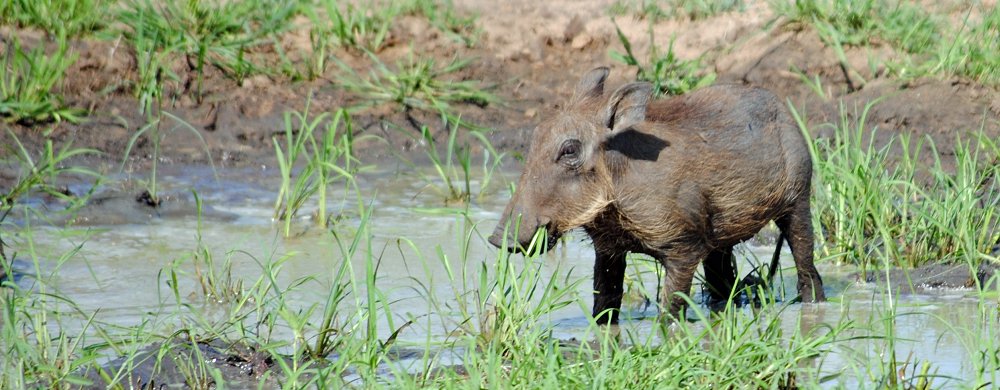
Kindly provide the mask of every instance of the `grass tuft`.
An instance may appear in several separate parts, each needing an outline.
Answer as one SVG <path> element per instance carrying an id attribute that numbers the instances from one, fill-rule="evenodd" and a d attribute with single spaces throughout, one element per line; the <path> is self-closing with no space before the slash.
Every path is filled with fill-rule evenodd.
<path id="1" fill-rule="evenodd" d="M 867 115 L 875 103 L 869 103 L 860 113 L 850 114 L 841 109 L 841 121 L 833 126 L 833 138 L 814 140 L 811 144 L 815 176 L 813 223 L 819 230 L 820 246 L 825 256 L 866 268 L 882 269 L 895 266 L 908 269 L 931 263 L 969 264 L 972 269 L 977 269 L 1000 239 L 1000 189 L 995 179 L 1000 170 L 1000 150 L 996 142 L 981 134 L 975 136 L 976 144 L 956 138 L 953 161 L 943 162 L 931 139 L 914 140 L 907 136 L 895 137 L 880 147 L 875 144 L 877 129 L 867 127 Z M 921 151 L 926 146 L 936 161 L 925 172 L 917 166 Z M 793 108 L 793 113 L 804 133 L 810 134 L 806 119 Z M 898 158 L 891 157 L 893 148 L 899 151 Z"/>
<path id="2" fill-rule="evenodd" d="M 350 187 L 357 169 L 358 162 L 353 152 L 354 132 L 349 114 L 346 109 L 337 110 L 333 115 L 322 113 L 314 117 L 309 118 L 309 103 L 302 112 L 287 112 L 284 118 L 285 128 L 283 148 L 277 137 L 273 140 L 282 180 L 274 207 L 274 219 L 284 221 L 283 233 L 286 237 L 291 235 L 291 222 L 298 212 L 313 195 L 318 195 L 318 204 L 316 221 L 319 226 L 326 227 L 329 221 L 327 209 L 327 191 L 330 184 L 342 179 Z M 326 129 L 321 137 L 316 131 L 322 127 Z"/>
<path id="3" fill-rule="evenodd" d="M 262 0 L 239 2 L 212 0 L 170 0 L 159 2 L 148 0 L 127 0 L 117 18 L 123 25 L 122 33 L 135 49 L 137 57 L 148 56 L 145 52 L 171 53 L 176 50 L 179 55 L 183 55 L 187 66 L 195 75 L 192 89 L 199 103 L 203 97 L 203 80 L 207 65 L 213 65 L 240 84 L 249 75 L 261 72 L 247 57 L 248 52 L 268 42 L 267 39 L 284 30 L 297 10 L 297 2 L 292 0 Z"/>
<path id="4" fill-rule="evenodd" d="M 648 81 L 653 84 L 654 95 L 680 95 L 712 84 L 715 80 L 716 75 L 710 71 L 703 70 L 700 60 L 684 60 L 677 57 L 673 50 L 673 42 L 672 40 L 666 54 L 661 56 L 656 46 L 652 28 L 649 29 L 651 48 L 648 64 L 643 65 L 634 54 L 631 43 L 616 24 L 616 29 L 619 40 L 625 51 L 625 55 L 614 51 L 610 53 L 612 58 L 627 65 L 636 67 L 636 81 Z"/>
<path id="5" fill-rule="evenodd" d="M 464 103 L 485 106 L 499 102 L 499 98 L 489 91 L 494 86 L 486 86 L 474 80 L 454 80 L 455 74 L 466 68 L 472 60 L 455 58 L 441 67 L 431 58 L 417 59 L 411 54 L 406 61 L 398 62 L 394 68 L 387 65 L 374 56 L 370 55 L 373 65 L 367 76 L 360 75 L 342 63 L 339 63 L 346 76 L 341 79 L 341 87 L 360 96 L 367 104 L 374 105 L 385 103 L 394 103 L 405 111 L 420 110 L 440 113 L 449 123 L 457 123 L 470 128 L 475 126 L 461 120 L 453 111 L 453 104 Z"/>
<path id="6" fill-rule="evenodd" d="M 37 28 L 52 36 L 64 35 L 74 37 L 104 29 L 108 24 L 106 17 L 106 12 L 113 7 L 116 0 L 8 0 L 0 4 L 0 24 L 11 24 L 23 27 L 32 27 Z"/>
<path id="7" fill-rule="evenodd" d="M 48 54 L 43 43 L 39 43 L 31 52 L 24 49 L 16 36 L 11 36 L 11 44 L 6 45 L 0 65 L 0 118 L 29 125 L 33 124 L 64 120 L 75 123 L 81 120 L 82 110 L 71 108 L 64 105 L 60 96 L 54 92 L 62 81 L 66 71 L 76 60 L 76 55 L 69 52 L 66 35 L 60 35 L 57 40 L 58 46 L 55 52 Z"/>
<path id="8" fill-rule="evenodd" d="M 952 25 L 939 14 L 910 2 L 887 0 L 797 0 L 793 2 L 785 1 L 771 1 L 774 11 L 793 23 L 814 28 L 826 44 L 838 51 L 841 62 L 846 62 L 843 54 L 844 46 L 874 46 L 887 45 L 903 55 L 886 63 L 887 68 L 897 76 L 906 78 L 932 75 L 957 76 L 993 85 L 1000 83 L 1000 58 L 996 39 L 1000 24 L 1000 11 L 997 7 L 976 3 L 967 5 L 961 23 Z"/>

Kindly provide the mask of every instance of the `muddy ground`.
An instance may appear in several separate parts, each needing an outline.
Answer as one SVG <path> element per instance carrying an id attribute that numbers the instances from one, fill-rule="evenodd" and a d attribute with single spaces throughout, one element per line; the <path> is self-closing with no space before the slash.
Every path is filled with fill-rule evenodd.
<path id="1" fill-rule="evenodd" d="M 836 121 L 842 106 L 852 115 L 873 99 L 882 98 L 868 116 L 869 125 L 878 127 L 877 138 L 883 141 L 900 133 L 932 137 L 942 155 L 950 155 L 957 135 L 982 128 L 988 136 L 1000 136 L 1000 94 L 996 89 L 956 78 L 926 78 L 907 80 L 886 77 L 884 66 L 870 67 L 870 58 L 883 62 L 897 55 L 887 46 L 849 48 L 846 54 L 852 68 L 847 78 L 832 49 L 826 48 L 815 31 L 779 20 L 765 2 L 756 2 L 739 12 L 726 13 L 703 20 L 658 20 L 652 28 L 656 45 L 663 49 L 675 38 L 675 52 L 683 59 L 702 57 L 705 68 L 718 74 L 717 83 L 741 83 L 766 87 L 804 111 L 813 125 Z M 612 67 L 611 86 L 631 80 L 636 70 L 610 59 L 609 51 L 623 51 L 609 13 L 613 1 L 578 2 L 565 0 L 545 2 L 520 0 L 498 3 L 475 0 L 455 1 L 458 12 L 477 15 L 478 38 L 471 48 L 432 28 L 425 19 L 411 16 L 399 19 L 390 32 L 389 45 L 376 54 L 385 64 L 393 64 L 415 52 L 444 64 L 456 57 L 474 59 L 472 65 L 449 78 L 478 81 L 503 101 L 495 105 L 454 104 L 463 119 L 487 128 L 489 137 L 500 151 L 525 152 L 532 126 L 567 99 L 580 74 L 602 64 Z M 212 161 L 220 167 L 274 166 L 273 137 L 283 134 L 283 113 L 302 110 L 309 99 L 314 113 L 367 103 L 337 83 L 344 71 L 333 65 L 316 81 L 293 81 L 279 74 L 252 76 L 240 85 L 217 69 L 207 69 L 202 101 L 192 98 L 194 72 L 180 58 L 173 67 L 181 81 L 167 85 L 167 111 L 180 117 L 198 129 L 208 145 Z M 72 48 L 79 56 L 59 90 L 68 104 L 91 112 L 82 124 L 9 125 L 31 150 L 40 150 L 46 138 L 104 152 L 94 160 L 113 166 L 121 162 L 129 139 L 146 121 L 129 86 L 136 77 L 135 54 L 119 42 L 85 38 L 74 41 Z M 370 140 L 357 145 L 367 163 L 398 159 L 399 154 L 420 159 L 426 146 L 419 139 L 419 126 L 427 125 L 441 138 L 446 132 L 436 113 L 404 109 L 390 103 L 355 110 L 356 133 L 375 135 L 386 142 Z M 209 160 L 203 146 L 186 130 L 165 136 L 160 158 L 163 164 L 205 164 Z M 616 21 L 644 61 L 650 46 L 649 21 L 622 15 Z M 293 61 L 303 58 L 310 49 L 307 29 L 294 29 L 281 38 L 282 49 Z M 142 174 L 151 157 L 152 143 L 140 138 L 127 167 Z M 366 74 L 373 63 L 363 55 L 344 50 L 332 55 L 361 74 Z M 256 64 L 276 65 L 279 52 L 264 44 L 251 53 Z M 821 80 L 827 96 L 820 96 L 801 81 L 794 69 Z M 2 34 L 17 34 L 24 42 L 37 44 L 45 35 L 37 31 L 7 29 Z M 814 125 L 814 136 L 828 136 L 829 129 Z M 0 132 L 0 143 L 11 145 L 8 132 Z M 12 180 L 7 173 L 0 180 Z"/>

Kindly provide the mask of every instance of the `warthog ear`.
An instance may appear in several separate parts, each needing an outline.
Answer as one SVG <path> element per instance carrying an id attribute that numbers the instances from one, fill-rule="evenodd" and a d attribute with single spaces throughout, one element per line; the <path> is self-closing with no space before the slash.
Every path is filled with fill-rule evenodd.
<path id="1" fill-rule="evenodd" d="M 636 82 L 624 85 L 614 92 L 608 101 L 606 106 L 599 114 L 600 123 L 604 124 L 608 129 L 615 133 L 622 131 L 645 121 L 645 114 L 652 92 L 652 84 L 645 82 Z"/>
<path id="2" fill-rule="evenodd" d="M 584 75 L 577 86 L 571 101 L 571 105 L 578 104 L 589 98 L 597 98 L 603 95 L 604 89 L 604 84 L 609 74 L 609 67 L 597 67 Z"/>

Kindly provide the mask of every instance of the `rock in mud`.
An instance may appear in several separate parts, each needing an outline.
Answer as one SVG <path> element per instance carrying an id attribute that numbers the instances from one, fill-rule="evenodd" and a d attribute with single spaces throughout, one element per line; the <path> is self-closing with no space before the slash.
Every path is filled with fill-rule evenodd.
<path id="1" fill-rule="evenodd" d="M 906 293 L 917 293 L 945 289 L 962 289 L 975 288 L 978 284 L 985 290 L 996 287 L 1000 265 L 984 262 L 975 271 L 966 264 L 931 264 L 908 270 L 896 268 L 888 271 L 888 284 L 895 291 Z M 856 276 L 858 281 L 883 286 L 887 284 L 885 271 L 874 270 L 863 274 L 859 272 Z"/>
<path id="2" fill-rule="evenodd" d="M 218 370 L 228 388 L 280 388 L 280 368 L 270 354 L 259 351 L 255 348 L 238 343 L 229 344 L 219 340 L 208 342 L 200 342 L 194 345 L 184 340 L 176 340 L 152 344 L 135 353 L 130 359 L 124 357 L 111 361 L 99 369 L 113 378 L 117 372 L 124 370 L 128 376 L 116 384 L 129 388 L 154 389 L 211 387 L 215 385 L 214 380 L 211 376 L 201 377 L 192 377 L 192 372 L 198 371 L 183 365 L 201 363 Z M 91 368 L 80 374 L 92 383 L 82 388 L 95 389 L 107 388 L 108 383 L 102 376 L 98 369 Z"/>

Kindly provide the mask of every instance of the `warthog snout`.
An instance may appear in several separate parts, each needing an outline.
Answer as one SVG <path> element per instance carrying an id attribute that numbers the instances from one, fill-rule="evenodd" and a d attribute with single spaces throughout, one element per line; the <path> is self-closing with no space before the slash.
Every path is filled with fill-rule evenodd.
<path id="1" fill-rule="evenodd" d="M 536 220 L 526 224 L 526 220 L 521 216 L 514 218 L 509 218 L 505 215 L 492 234 L 488 239 L 491 244 L 498 248 L 507 250 L 511 252 L 525 253 L 529 252 L 529 248 L 533 252 L 544 252 L 549 247 L 553 246 L 558 238 L 558 236 L 550 231 L 550 223 L 546 220 Z M 538 240 L 544 239 L 544 242 L 540 241 L 533 243 L 539 234 Z"/>

